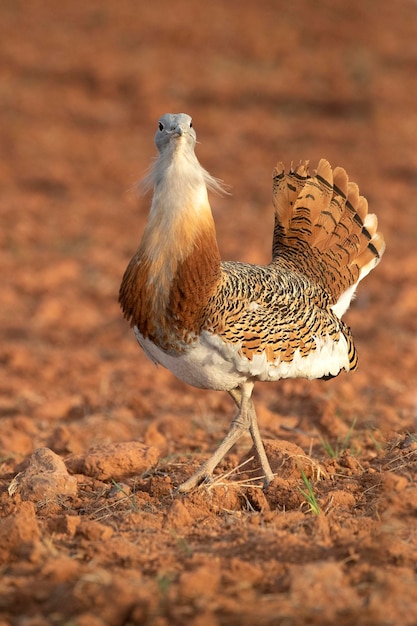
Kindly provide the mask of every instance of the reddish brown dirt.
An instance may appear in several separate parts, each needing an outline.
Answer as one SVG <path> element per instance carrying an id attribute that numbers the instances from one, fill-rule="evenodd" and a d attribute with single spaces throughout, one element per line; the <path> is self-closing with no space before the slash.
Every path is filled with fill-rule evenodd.
<path id="1" fill-rule="evenodd" d="M 352 0 L 348 3 L 293 1 L 224 2 L 103 0 L 61 2 L 5 0 L 1 5 L 0 172 L 1 208 L 0 408 L 1 502 L 0 537 L 0 626 L 186 625 L 416 625 L 417 619 L 416 351 L 417 345 L 417 66 L 417 3 Z M 250 467 L 184 497 L 173 491 L 209 453 L 226 431 L 234 410 L 230 399 L 220 393 L 193 390 L 146 360 L 118 309 L 117 294 L 122 273 L 140 238 L 150 198 L 137 199 L 134 188 L 155 153 L 152 141 L 157 118 L 167 111 L 192 113 L 199 138 L 198 155 L 206 168 L 232 186 L 232 196 L 212 200 L 223 258 L 267 262 L 272 230 L 270 175 L 275 162 L 325 157 L 346 167 L 378 215 L 388 246 L 383 263 L 365 280 L 346 319 L 353 329 L 360 358 L 359 372 L 328 382 L 289 381 L 257 387 L 255 394 L 261 428 L 277 477 L 266 493 L 248 481 Z M 224 474 L 246 456 L 249 447 L 243 442 L 218 470 Z M 320 513 L 312 513 L 303 493 L 302 467 L 316 497 Z"/>

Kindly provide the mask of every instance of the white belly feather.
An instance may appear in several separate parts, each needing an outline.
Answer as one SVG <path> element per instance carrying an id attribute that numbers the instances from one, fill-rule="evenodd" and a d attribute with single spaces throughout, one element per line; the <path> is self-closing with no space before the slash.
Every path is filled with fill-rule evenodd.
<path id="1" fill-rule="evenodd" d="M 179 379 L 195 387 L 220 390 L 232 390 L 249 379 L 264 381 L 274 381 L 284 378 L 303 378 L 312 379 L 330 375 L 335 376 L 344 368 L 349 371 L 348 347 L 345 337 L 341 334 L 338 343 L 329 337 L 316 339 L 316 349 L 305 356 L 301 356 L 299 350 L 295 351 L 292 362 L 285 362 L 278 359 L 271 363 L 267 359 L 265 353 L 257 354 L 250 360 L 239 354 L 240 344 L 225 343 L 219 336 L 203 331 L 196 342 L 190 345 L 186 352 L 176 356 L 165 353 L 148 339 L 143 337 L 135 326 L 136 338 L 148 357 L 156 363 L 162 365 L 168 369 Z"/>

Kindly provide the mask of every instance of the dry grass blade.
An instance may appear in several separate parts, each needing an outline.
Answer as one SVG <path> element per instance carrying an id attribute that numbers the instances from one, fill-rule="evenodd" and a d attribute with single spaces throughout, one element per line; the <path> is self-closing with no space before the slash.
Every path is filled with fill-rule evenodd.
<path id="1" fill-rule="evenodd" d="M 234 474 L 238 475 L 242 467 L 254 460 L 254 455 L 230 470 L 215 477 L 213 481 L 209 483 L 203 483 L 199 486 L 205 488 L 209 491 L 216 487 L 225 486 L 254 487 L 262 488 L 262 485 L 253 484 L 257 481 L 263 481 L 263 475 L 259 475 L 252 477 L 246 477 L 242 479 L 234 480 L 228 480 L 228 478 Z"/>
<path id="2" fill-rule="evenodd" d="M 390 469 L 390 471 L 395 471 L 407 467 L 413 463 L 417 462 L 417 449 L 414 449 L 404 454 L 400 454 L 390 460 L 386 463 L 386 467 Z"/>

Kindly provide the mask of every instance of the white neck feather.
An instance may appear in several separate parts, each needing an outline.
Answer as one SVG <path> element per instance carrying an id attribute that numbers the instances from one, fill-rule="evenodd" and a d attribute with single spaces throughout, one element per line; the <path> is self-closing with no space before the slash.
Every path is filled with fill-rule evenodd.
<path id="1" fill-rule="evenodd" d="M 210 232 L 216 234 L 207 192 L 207 183 L 220 189 L 220 184 L 202 168 L 193 151 L 179 140 L 174 146 L 175 150 L 170 146 L 160 154 L 145 182 L 148 186 L 152 183 L 155 188 L 148 220 L 141 243 L 142 253 L 151 263 L 153 269 L 148 279 L 154 290 L 159 306 L 166 302 L 171 284 L 179 266 L 193 251 L 197 241 Z"/>

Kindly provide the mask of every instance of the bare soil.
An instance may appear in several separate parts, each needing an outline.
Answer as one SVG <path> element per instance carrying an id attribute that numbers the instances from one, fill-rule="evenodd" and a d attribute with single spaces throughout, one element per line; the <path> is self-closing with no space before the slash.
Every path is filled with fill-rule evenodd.
<path id="1" fill-rule="evenodd" d="M 270 0 L 224 2 L 103 0 L 61 2 L 4 0 L 0 9 L 1 53 L 0 122 L 0 264 L 1 270 L 0 345 L 0 626 L 103 625 L 202 626 L 299 625 L 412 626 L 417 623 L 417 422 L 417 104 L 417 2 Z M 225 394 L 191 389 L 145 359 L 118 308 L 117 294 L 121 276 L 138 243 L 147 215 L 149 197 L 137 197 L 135 185 L 154 156 L 153 136 L 158 117 L 166 111 L 191 113 L 199 139 L 198 154 L 203 166 L 230 185 L 232 196 L 211 198 L 223 258 L 267 263 L 272 233 L 271 173 L 275 163 L 327 157 L 333 165 L 343 165 L 368 199 L 388 243 L 381 265 L 365 280 L 346 319 L 353 330 L 360 358 L 359 371 L 328 382 L 287 381 L 256 387 L 255 398 L 261 429 L 277 478 L 264 493 L 255 479 L 260 471 L 253 460 L 228 473 L 251 456 L 248 441 L 235 448 L 219 468 L 216 483 L 181 497 L 174 490 L 214 449 L 234 416 L 232 402 Z M 309 486 L 316 501 L 308 503 Z"/>

